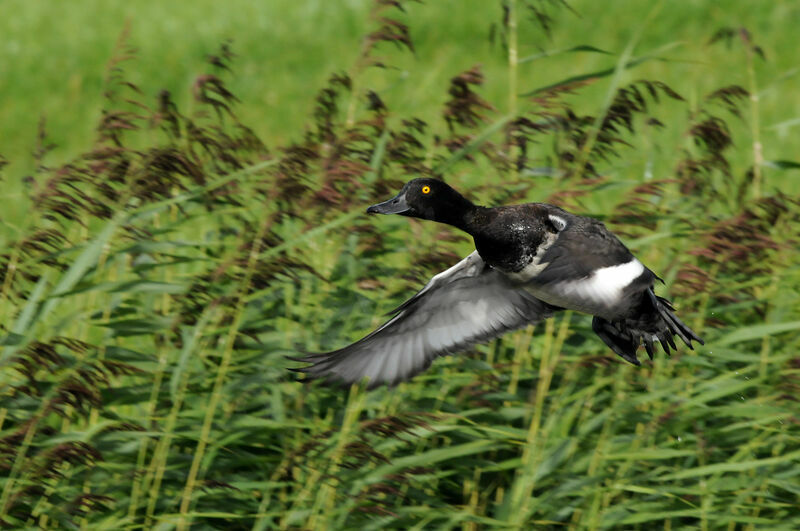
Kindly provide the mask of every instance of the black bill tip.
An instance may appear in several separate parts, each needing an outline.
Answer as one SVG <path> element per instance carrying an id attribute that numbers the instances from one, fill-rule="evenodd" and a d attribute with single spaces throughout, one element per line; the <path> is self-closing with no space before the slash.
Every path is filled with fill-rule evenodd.
<path id="1" fill-rule="evenodd" d="M 410 208 L 406 200 L 405 192 L 402 192 L 395 197 L 384 202 L 368 207 L 366 212 L 369 214 L 401 214 L 407 212 Z"/>

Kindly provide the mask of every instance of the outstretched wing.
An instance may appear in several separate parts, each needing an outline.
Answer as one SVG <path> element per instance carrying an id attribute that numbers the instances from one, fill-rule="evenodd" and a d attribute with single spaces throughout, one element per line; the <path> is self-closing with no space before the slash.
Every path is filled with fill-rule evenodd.
<path id="1" fill-rule="evenodd" d="M 386 383 L 392 385 L 408 379 L 427 368 L 435 358 L 496 337 L 506 332 L 549 317 L 557 309 L 539 300 L 484 263 L 476 251 L 453 267 L 437 275 L 418 293 L 395 310 L 393 318 L 366 337 L 340 350 L 290 359 L 311 363 L 308 367 L 293 370 L 305 373 L 312 379 L 320 378 L 346 384 L 368 379 L 370 388 Z"/>

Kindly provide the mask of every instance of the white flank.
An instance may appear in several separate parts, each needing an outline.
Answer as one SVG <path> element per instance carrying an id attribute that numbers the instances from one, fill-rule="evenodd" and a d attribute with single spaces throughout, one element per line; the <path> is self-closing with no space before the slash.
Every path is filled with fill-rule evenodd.
<path id="1" fill-rule="evenodd" d="M 540 286 L 528 284 L 525 289 L 541 300 L 554 305 L 596 315 L 604 315 L 615 305 L 619 302 L 624 288 L 641 275 L 646 268 L 635 258 L 629 262 L 596 270 L 589 276 L 580 280 L 563 281 L 550 285 Z"/>
<path id="2" fill-rule="evenodd" d="M 620 291 L 627 286 L 642 274 L 645 268 L 639 260 L 634 258 L 628 263 L 602 268 L 595 271 L 591 277 L 591 281 L 603 287 L 602 289 L 612 291 Z"/>
<path id="3" fill-rule="evenodd" d="M 560 287 L 565 291 L 585 298 L 594 302 L 598 302 L 610 305 L 618 301 L 621 295 L 622 290 L 642 274 L 644 267 L 641 262 L 634 258 L 630 262 L 598 269 L 588 278 L 578 281 L 561 283 Z"/>

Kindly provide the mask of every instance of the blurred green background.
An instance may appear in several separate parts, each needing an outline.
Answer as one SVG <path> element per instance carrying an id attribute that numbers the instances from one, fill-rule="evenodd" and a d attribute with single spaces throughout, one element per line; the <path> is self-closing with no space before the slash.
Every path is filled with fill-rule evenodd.
<path id="1" fill-rule="evenodd" d="M 369 1 L 4 1 L 0 8 L 0 153 L 3 157 L 0 304 L 2 379 L 0 411 L 0 516 L 10 527 L 273 529 L 482 528 L 795 529 L 800 527 L 800 357 L 800 156 L 800 56 L 796 45 L 800 6 L 796 1 L 560 2 L 556 0 L 402 2 L 403 11 Z M 587 316 L 568 314 L 434 363 L 426 373 L 393 389 L 339 389 L 293 382 L 285 355 L 339 348 L 371 331 L 389 310 L 474 248 L 466 237 L 436 224 L 363 215 L 364 206 L 385 198 L 410 177 L 440 168 L 444 178 L 478 202 L 551 201 L 606 222 L 644 262 L 667 281 L 658 291 L 674 300 L 680 316 L 706 339 L 706 347 L 629 367 L 592 334 Z M 663 82 L 686 100 L 648 99 L 647 118 L 635 117 L 633 134 L 619 128 L 618 157 L 589 157 L 598 174 L 584 174 L 562 155 L 573 145 L 566 130 L 532 137 L 525 167 L 509 164 L 520 152 L 503 135 L 506 113 L 542 111 L 525 93 L 590 74 L 592 81 L 557 99 L 577 115 L 604 116 L 618 90 L 641 78 Z M 476 127 L 448 126 L 443 115 L 451 78 L 479 64 L 485 81 L 472 89 L 492 107 Z M 364 68 L 365 36 L 380 26 L 380 16 L 407 25 L 414 51 L 382 42 L 368 54 L 384 68 Z M 238 100 L 223 119 L 192 95 L 199 75 L 216 73 Z M 695 133 L 709 115 L 723 119 L 733 144 L 715 154 Z M 115 142 L 99 124 L 104 111 L 137 112 L 136 128 Z M 318 95 L 336 73 L 349 73 L 354 89 L 340 90 L 335 111 L 322 113 Z M 156 98 L 166 88 L 180 111 L 181 135 L 165 133 Z M 135 56 L 119 66 L 136 91 L 109 82 L 109 66 L 122 35 Z M 735 113 L 707 96 L 730 85 L 748 90 Z M 415 116 L 428 122 L 416 148 L 397 140 Z M 518 65 L 510 67 L 506 8 L 516 14 Z M 235 55 L 228 73 L 207 63 L 228 39 Z M 364 95 L 374 90 L 389 109 L 384 117 L 369 110 Z M 37 163 L 38 127 L 43 118 L 51 150 Z M 265 147 L 239 141 L 237 124 L 250 127 Z M 401 159 L 400 147 L 419 154 L 415 171 Z M 121 95 L 112 103 L 103 98 L 109 85 Z M 332 124 L 330 138 L 320 132 L 326 116 Z M 189 120 L 204 133 L 191 138 Z M 713 40 L 726 27 L 731 38 Z"/>
<path id="2" fill-rule="evenodd" d="M 350 0 L 338 2 L 273 0 L 261 2 L 161 2 L 146 0 L 134 3 L 108 1 L 32 2 L 9 0 L 4 3 L 2 61 L 0 65 L 0 151 L 12 164 L 6 173 L 16 178 L 32 171 L 31 151 L 35 145 L 38 119 L 45 117 L 49 137 L 57 147 L 52 158 L 61 162 L 92 144 L 101 107 L 105 68 L 127 20 L 130 24 L 130 44 L 137 49 L 136 67 L 129 69 L 128 78 L 152 101 L 160 89 L 171 90 L 182 109 L 191 104 L 190 89 L 205 60 L 225 39 L 232 39 L 237 58 L 230 88 L 240 99 L 239 113 L 269 146 L 299 139 L 312 111 L 314 95 L 331 73 L 350 70 L 359 53 L 361 40 L 368 27 L 371 2 Z M 790 96 L 798 89 L 797 60 L 791 28 L 800 22 L 800 11 L 792 1 L 757 3 L 741 0 L 718 2 L 691 0 L 665 4 L 645 28 L 641 23 L 654 4 L 640 0 L 620 5 L 606 5 L 593 2 L 569 2 L 577 14 L 562 13 L 549 39 L 526 15 L 521 16 L 520 57 L 587 44 L 620 54 L 634 33 L 642 31 L 635 55 L 642 55 L 673 43 L 665 57 L 671 62 L 650 61 L 625 74 L 627 79 L 650 78 L 662 80 L 693 102 L 724 83 L 748 86 L 743 53 L 724 45 L 707 45 L 717 28 L 748 27 L 768 60 L 756 61 L 766 158 L 788 158 L 795 148 L 800 102 Z M 406 5 L 416 52 L 413 56 L 383 49 L 395 68 L 375 73 L 364 83 L 379 92 L 390 107 L 411 115 L 436 116 L 447 94 L 440 88 L 456 73 L 481 63 L 487 78 L 484 94 L 490 102 L 506 101 L 506 57 L 498 42 L 490 43 L 490 26 L 502 20 L 502 9 L 498 2 L 440 1 Z M 613 61 L 599 54 L 579 53 L 557 59 L 532 61 L 520 67 L 519 86 L 524 92 L 565 78 L 613 66 Z M 586 109 L 598 101 L 587 98 Z M 602 86 L 590 93 L 603 94 Z"/>

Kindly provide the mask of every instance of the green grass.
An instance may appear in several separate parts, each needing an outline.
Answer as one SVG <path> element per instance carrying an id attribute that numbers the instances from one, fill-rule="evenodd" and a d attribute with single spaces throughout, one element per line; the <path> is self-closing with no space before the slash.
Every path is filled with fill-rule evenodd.
<path id="1" fill-rule="evenodd" d="M 2 387 L 0 410 L 0 516 L 11 527 L 152 528 L 486 528 L 495 527 L 789 529 L 800 527 L 800 418 L 798 411 L 800 324 L 800 189 L 797 184 L 798 69 L 794 33 L 800 14 L 791 2 L 673 2 L 607 5 L 572 1 L 576 13 L 539 2 L 555 19 L 548 38 L 519 0 L 513 4 L 507 38 L 520 61 L 510 66 L 507 48 L 489 41 L 490 25 L 501 22 L 501 5 L 488 2 L 428 2 L 382 13 L 409 26 L 415 51 L 382 43 L 370 53 L 390 68 L 364 68 L 364 35 L 376 29 L 369 2 L 167 3 L 82 2 L 74 6 L 7 1 L 0 78 L 0 150 L 5 158 L 0 292 Z M 666 284 L 662 289 L 707 345 L 632 367 L 619 360 L 593 335 L 587 316 L 571 313 L 434 363 L 427 372 L 393 389 L 339 389 L 293 382 L 285 355 L 338 348 L 368 332 L 427 279 L 474 249 L 466 236 L 432 222 L 363 216 L 364 206 L 386 198 L 412 174 L 435 171 L 483 204 L 547 200 L 604 220 Z M 594 72 L 605 72 L 570 94 L 553 95 L 554 112 L 591 116 L 544 133 L 516 132 L 529 140 L 525 164 L 504 135 L 516 112 L 541 121 L 544 102 L 519 95 Z M 480 63 L 486 82 L 471 89 L 493 106 L 478 123 L 447 126 L 443 117 L 450 79 Z M 664 82 L 685 100 L 646 96 L 648 110 L 632 115 L 633 132 L 605 127 L 604 117 L 632 104 L 617 92 L 640 78 Z M 238 98 L 232 117 L 192 97 L 192 86 L 203 73 L 215 73 Z M 139 93 L 106 78 L 127 18 L 136 57 L 120 65 Z M 759 97 L 736 99 L 739 116 L 706 98 L 712 91 L 735 84 Z M 733 145 L 714 146 L 696 127 L 712 115 L 724 120 Z M 162 87 L 173 93 L 181 135 L 171 134 L 155 100 Z M 735 34 L 729 43 L 708 44 L 717 28 L 747 26 L 765 61 Z M 131 132 L 98 126 L 102 111 L 143 114 Z M 205 59 L 228 37 L 236 54 L 229 72 L 209 66 Z M 48 140 L 59 145 L 39 162 L 32 156 L 41 115 L 46 116 Z M 376 90 L 388 109 L 386 116 L 366 108 L 365 90 Z M 358 97 L 326 81 L 338 72 L 349 72 Z M 327 111 L 314 100 L 326 85 L 337 95 Z M 424 132 L 411 131 L 402 122 L 417 116 L 428 122 Z M 250 143 L 238 125 L 249 126 L 264 145 Z M 600 157 L 610 146 L 619 156 Z M 598 175 L 581 171 L 588 161 Z"/>

